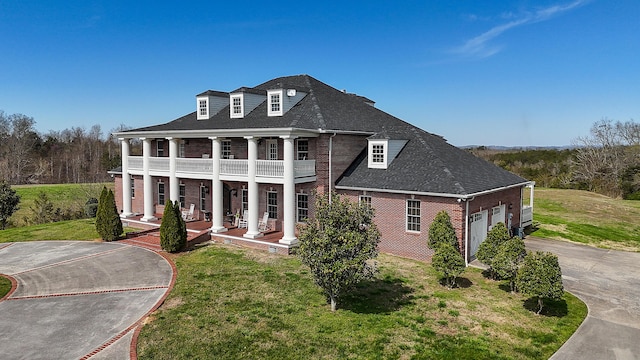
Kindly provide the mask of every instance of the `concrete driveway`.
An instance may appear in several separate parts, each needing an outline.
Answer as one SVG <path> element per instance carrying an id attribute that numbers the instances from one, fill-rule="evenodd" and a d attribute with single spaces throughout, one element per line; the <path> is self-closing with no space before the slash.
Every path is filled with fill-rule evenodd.
<path id="1" fill-rule="evenodd" d="M 33 242 L 0 244 L 0 272 L 15 279 L 18 288 L 0 304 L 0 347 L 3 359 L 129 359 L 133 334 L 141 319 L 160 304 L 172 285 L 174 273 L 173 267 L 166 259 L 154 252 L 133 246 L 114 243 L 58 241 Z"/>
<path id="2" fill-rule="evenodd" d="M 562 359 L 601 360 L 605 359 L 640 360 L 640 253 L 633 253 L 600 249 L 572 243 L 528 237 L 525 242 L 528 249 L 548 251 L 557 254 L 563 273 L 564 288 L 577 296 L 588 305 L 589 313 L 586 319 L 573 336 L 553 355 L 551 359 Z"/>

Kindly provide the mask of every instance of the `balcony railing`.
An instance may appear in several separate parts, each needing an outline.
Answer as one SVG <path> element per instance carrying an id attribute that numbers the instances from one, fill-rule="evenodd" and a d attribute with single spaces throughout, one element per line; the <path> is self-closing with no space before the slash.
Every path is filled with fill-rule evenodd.
<path id="1" fill-rule="evenodd" d="M 522 213 L 521 218 L 522 226 L 525 227 L 532 224 L 533 220 L 533 208 L 530 206 L 523 206 L 522 209 Z"/>
<path id="2" fill-rule="evenodd" d="M 189 158 L 178 158 L 176 161 L 176 173 L 183 174 L 212 175 L 213 171 L 213 159 Z M 256 177 L 280 179 L 284 178 L 284 161 L 280 160 L 256 160 Z M 220 159 L 220 175 L 240 177 L 248 177 L 248 160 L 236 159 Z M 316 175 L 315 168 L 315 160 L 294 160 L 294 178 L 312 177 Z M 165 157 L 150 157 L 149 160 L 150 171 L 156 173 L 165 173 L 169 176 L 169 158 Z M 143 171 L 143 159 L 139 156 L 128 156 L 128 166 L 130 171 L 137 172 Z"/>

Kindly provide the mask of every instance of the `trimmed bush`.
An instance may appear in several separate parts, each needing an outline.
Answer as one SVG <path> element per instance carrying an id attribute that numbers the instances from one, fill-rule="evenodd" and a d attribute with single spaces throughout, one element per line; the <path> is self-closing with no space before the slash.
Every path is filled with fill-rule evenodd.
<path id="1" fill-rule="evenodd" d="M 518 271 L 526 255 L 525 243 L 520 237 L 514 237 L 501 244 L 498 248 L 497 253 L 492 262 L 492 267 L 498 277 L 505 280 L 509 280 L 510 286 L 512 292 L 516 292 L 515 282 Z"/>
<path id="2" fill-rule="evenodd" d="M 186 225 L 181 215 L 179 202 L 174 203 L 168 201 L 165 205 L 164 211 L 160 228 L 160 241 L 162 249 L 172 253 L 180 251 L 185 247 L 187 238 Z"/>
<path id="3" fill-rule="evenodd" d="M 447 287 L 451 288 L 455 286 L 457 277 L 465 271 L 465 262 L 459 251 L 455 249 L 452 245 L 444 243 L 439 243 L 436 247 L 432 260 L 432 265 L 436 271 L 440 273 L 444 279 Z"/>
<path id="4" fill-rule="evenodd" d="M 429 228 L 429 236 L 428 243 L 429 247 L 435 250 L 438 244 L 443 243 L 451 245 L 457 250 L 459 250 L 458 240 L 449 215 L 447 212 L 443 210 L 438 213 L 435 217 Z"/>
<path id="5" fill-rule="evenodd" d="M 94 198 L 90 198 L 85 204 L 84 209 L 85 214 L 88 218 L 92 218 L 96 217 L 99 202 L 98 199 Z"/>
<path id="6" fill-rule="evenodd" d="M 509 233 L 504 223 L 499 222 L 488 232 L 487 237 L 480 245 L 476 254 L 477 259 L 489 267 L 493 278 L 495 275 L 492 266 L 493 260 L 497 253 L 500 245 L 510 239 Z"/>
<path id="7" fill-rule="evenodd" d="M 548 252 L 538 252 L 528 252 L 524 259 L 522 267 L 518 270 L 516 281 L 516 285 L 519 291 L 528 296 L 537 298 L 538 306 L 537 315 L 543 310 L 544 299 L 560 300 L 564 294 L 561 269 L 556 255 Z"/>
<path id="8" fill-rule="evenodd" d="M 98 233 L 104 241 L 110 241 L 117 240 L 123 232 L 123 227 L 117 209 L 113 192 L 105 187 L 103 187 L 98 204 L 96 215 L 96 229 Z"/>

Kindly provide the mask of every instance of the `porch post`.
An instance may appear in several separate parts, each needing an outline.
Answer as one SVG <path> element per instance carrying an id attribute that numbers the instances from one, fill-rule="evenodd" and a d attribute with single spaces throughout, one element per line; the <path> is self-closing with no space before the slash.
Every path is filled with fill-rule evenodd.
<path id="1" fill-rule="evenodd" d="M 170 201 L 174 202 L 179 200 L 179 181 L 176 174 L 177 167 L 178 141 L 180 140 L 169 136 L 166 140 L 169 140 L 169 197 Z"/>
<path id="2" fill-rule="evenodd" d="M 263 235 L 258 230 L 259 208 L 258 210 L 259 204 L 258 185 L 256 180 L 258 151 L 257 138 L 252 136 L 248 136 L 244 138 L 248 140 L 248 192 L 248 217 L 247 232 L 242 236 L 253 239 L 254 239 Z"/>
<path id="3" fill-rule="evenodd" d="M 529 205 L 533 212 L 534 198 L 534 191 L 535 183 L 531 183 L 529 186 L 530 190 L 530 198 Z"/>
<path id="4" fill-rule="evenodd" d="M 224 215 L 223 212 L 223 183 L 220 179 L 221 139 L 217 137 L 209 137 L 212 141 L 212 150 L 213 174 L 211 190 L 212 208 L 212 222 L 211 233 L 219 233 L 227 231 L 223 224 Z"/>
<path id="5" fill-rule="evenodd" d="M 133 215 L 132 210 L 132 204 L 131 183 L 132 181 L 131 176 L 128 171 L 128 160 L 130 153 L 130 146 L 129 139 L 124 138 L 120 138 L 121 144 L 122 172 L 122 213 L 119 215 L 123 218 L 129 217 Z"/>
<path id="6" fill-rule="evenodd" d="M 147 138 L 140 138 L 143 142 L 143 188 L 144 194 L 143 198 L 144 202 L 144 214 L 141 220 L 144 221 L 153 221 L 158 219 L 155 216 L 154 202 L 153 195 L 153 185 L 152 178 L 150 174 L 150 165 L 151 143 L 151 139 Z"/>
<path id="7" fill-rule="evenodd" d="M 278 242 L 289 245 L 295 244 L 298 241 L 295 235 L 296 213 L 295 183 L 294 180 L 294 141 L 295 137 L 291 136 L 283 136 L 284 144 L 284 169 L 283 200 L 283 209 L 284 213 L 283 222 L 283 237 Z"/>

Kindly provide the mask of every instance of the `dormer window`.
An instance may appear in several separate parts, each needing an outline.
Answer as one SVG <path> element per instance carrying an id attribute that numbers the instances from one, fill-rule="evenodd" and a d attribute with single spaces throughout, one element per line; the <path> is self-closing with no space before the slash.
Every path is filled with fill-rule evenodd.
<path id="1" fill-rule="evenodd" d="M 267 92 L 268 100 L 268 116 L 283 116 L 282 90 L 280 89 L 278 90 L 271 90 Z"/>
<path id="2" fill-rule="evenodd" d="M 369 168 L 387 169 L 387 161 L 388 141 L 384 140 L 375 140 L 377 141 L 370 140 L 369 143 L 368 155 L 369 161 Z"/>
<path id="3" fill-rule="evenodd" d="M 208 117 L 208 106 L 206 98 L 201 100 L 199 100 L 199 117 Z"/>
<path id="4" fill-rule="evenodd" d="M 231 97 L 231 115 L 230 113 L 231 118 L 242 118 L 243 116 L 242 95 L 236 95 Z"/>

